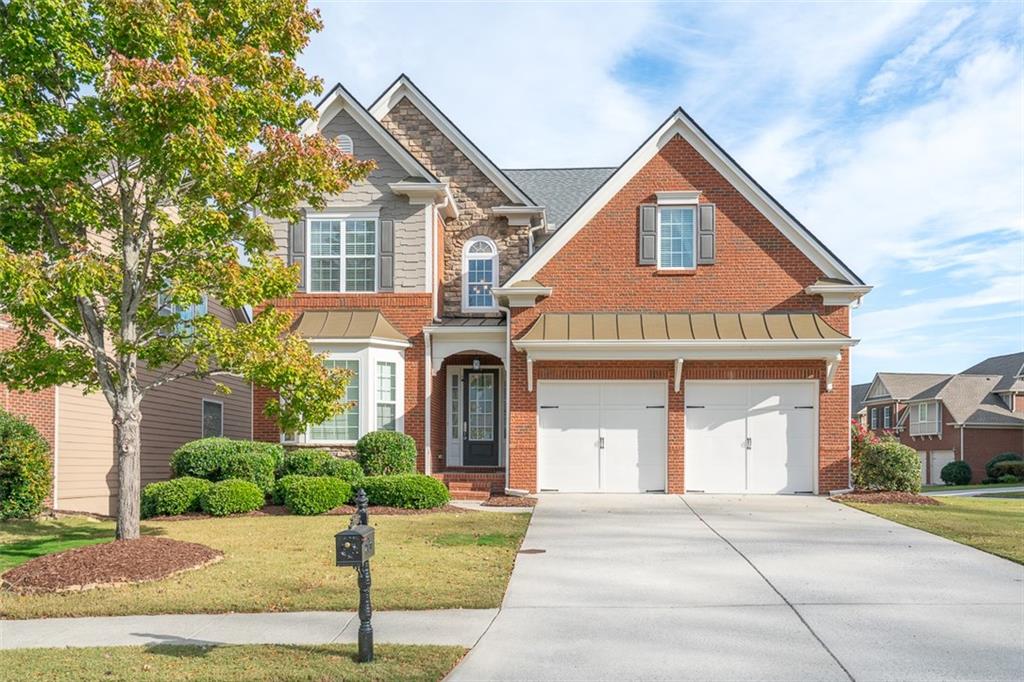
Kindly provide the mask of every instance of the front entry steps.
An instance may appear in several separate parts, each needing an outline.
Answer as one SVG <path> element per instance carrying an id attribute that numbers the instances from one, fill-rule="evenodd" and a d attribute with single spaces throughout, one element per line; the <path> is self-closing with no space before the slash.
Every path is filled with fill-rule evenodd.
<path id="1" fill-rule="evenodd" d="M 489 470 L 485 471 L 469 470 L 448 470 L 446 471 L 433 473 L 432 476 L 443 482 L 448 488 L 452 498 L 456 500 L 485 500 L 494 495 L 504 494 L 505 474 L 504 470 Z"/>

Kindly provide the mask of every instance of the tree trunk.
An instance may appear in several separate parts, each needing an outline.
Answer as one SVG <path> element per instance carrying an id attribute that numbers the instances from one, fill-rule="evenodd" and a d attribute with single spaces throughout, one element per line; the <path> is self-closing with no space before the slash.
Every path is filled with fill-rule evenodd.
<path id="1" fill-rule="evenodd" d="M 137 539 L 140 535 L 141 432 L 141 410 L 137 407 L 119 410 L 114 419 L 118 466 L 118 509 L 116 535 L 117 540 Z"/>

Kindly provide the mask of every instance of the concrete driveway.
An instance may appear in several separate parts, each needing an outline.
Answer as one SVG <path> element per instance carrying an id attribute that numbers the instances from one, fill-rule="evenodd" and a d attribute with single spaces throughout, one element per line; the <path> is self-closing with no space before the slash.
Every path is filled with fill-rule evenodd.
<path id="1" fill-rule="evenodd" d="M 474 649 L 451 675 L 451 680 L 680 680 L 1024 680 L 1024 566 L 818 498 L 794 496 L 545 495 L 539 502 L 522 549 L 546 551 L 519 555 L 501 611 Z"/>

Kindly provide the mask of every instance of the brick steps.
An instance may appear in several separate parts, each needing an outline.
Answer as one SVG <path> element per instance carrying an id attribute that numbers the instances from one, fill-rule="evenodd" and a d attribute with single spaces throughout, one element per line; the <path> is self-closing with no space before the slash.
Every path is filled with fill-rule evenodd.
<path id="1" fill-rule="evenodd" d="M 444 483 L 448 488 L 453 499 L 460 500 L 485 500 L 493 494 L 501 494 L 504 490 L 504 472 L 445 471 L 432 474 L 436 478 Z"/>

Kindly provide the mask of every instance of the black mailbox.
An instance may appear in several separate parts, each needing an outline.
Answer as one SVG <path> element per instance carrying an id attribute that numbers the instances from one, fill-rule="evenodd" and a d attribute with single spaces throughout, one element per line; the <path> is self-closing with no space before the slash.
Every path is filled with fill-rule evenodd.
<path id="1" fill-rule="evenodd" d="M 370 559 L 374 554 L 374 528 L 367 525 L 358 525 L 336 534 L 336 566 L 359 567 Z"/>

